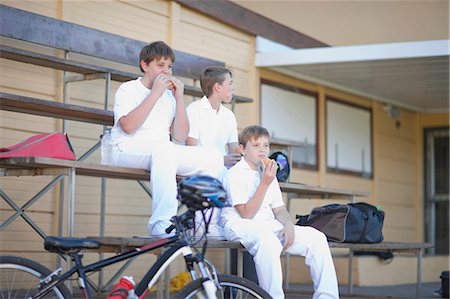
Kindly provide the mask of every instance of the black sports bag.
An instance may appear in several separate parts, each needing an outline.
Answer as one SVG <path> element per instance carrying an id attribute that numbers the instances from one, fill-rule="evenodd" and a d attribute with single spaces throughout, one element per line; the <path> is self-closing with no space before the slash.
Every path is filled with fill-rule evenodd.
<path id="1" fill-rule="evenodd" d="M 296 224 L 302 226 L 311 226 L 321 231 L 327 236 L 328 240 L 337 242 L 360 243 L 378 243 L 383 241 L 382 228 L 385 215 L 383 211 L 379 211 L 375 206 L 360 202 L 362 203 L 342 204 L 332 204 L 320 207 L 313 208 L 309 215 L 296 215 L 298 220 Z"/>

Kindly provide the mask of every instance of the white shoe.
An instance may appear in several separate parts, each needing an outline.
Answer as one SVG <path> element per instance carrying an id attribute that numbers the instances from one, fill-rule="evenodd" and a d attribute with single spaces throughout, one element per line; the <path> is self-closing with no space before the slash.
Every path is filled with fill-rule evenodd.
<path id="1" fill-rule="evenodd" d="M 208 227 L 208 231 L 206 235 L 208 239 L 223 240 L 225 240 L 224 232 L 222 227 L 221 227 L 217 224 L 210 223 Z M 205 227 L 204 222 L 200 222 L 202 223 L 196 223 L 196 227 L 195 236 L 199 238 L 203 236 L 204 234 Z"/>
<path id="2" fill-rule="evenodd" d="M 207 237 L 210 239 L 223 240 L 225 240 L 225 237 L 223 228 L 216 223 L 212 224 L 211 222 L 208 227 Z"/>
<path id="3" fill-rule="evenodd" d="M 153 237 L 157 237 L 164 238 L 171 237 L 175 236 L 176 232 L 175 228 L 174 230 L 173 230 L 168 234 L 166 231 L 166 229 L 173 223 L 169 221 L 158 221 L 151 227 L 150 232 L 150 236 Z"/>

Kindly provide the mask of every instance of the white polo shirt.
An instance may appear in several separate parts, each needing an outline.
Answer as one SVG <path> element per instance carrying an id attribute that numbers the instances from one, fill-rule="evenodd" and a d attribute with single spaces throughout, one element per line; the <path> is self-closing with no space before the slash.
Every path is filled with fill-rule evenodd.
<path id="1" fill-rule="evenodd" d="M 145 87 L 141 82 L 142 78 L 122 83 L 115 94 L 114 113 L 115 124 L 111 132 L 113 145 L 117 145 L 123 152 L 134 152 L 136 151 L 149 153 L 157 146 L 165 143 L 170 142 L 170 128 L 174 119 L 176 110 L 176 101 L 171 92 L 167 89 L 156 103 L 141 127 L 136 130 L 133 134 L 128 134 L 122 130 L 117 121 L 122 117 L 126 115 L 142 103 L 151 92 L 151 90 Z"/>
<path id="2" fill-rule="evenodd" d="M 221 104 L 217 113 L 212 107 L 206 96 L 204 96 L 200 100 L 190 103 L 186 109 L 190 127 L 189 137 L 194 138 L 198 141 L 198 145 L 217 149 L 224 155 L 228 154 L 227 153 L 226 145 L 230 143 L 238 143 L 237 123 L 236 119 L 232 111 Z"/>
<path id="3" fill-rule="evenodd" d="M 221 223 L 224 224 L 229 220 L 237 217 L 241 218 L 234 206 L 241 204 L 246 204 L 254 194 L 260 183 L 260 173 L 252 169 L 243 157 L 237 164 L 230 168 L 224 179 L 224 186 L 227 192 L 229 202 L 234 207 L 223 208 L 221 212 Z M 284 206 L 282 195 L 277 179 L 275 177 L 267 190 L 267 191 L 262 204 L 259 210 L 253 218 L 255 220 L 271 220 L 275 219 L 272 209 L 279 207 Z"/>

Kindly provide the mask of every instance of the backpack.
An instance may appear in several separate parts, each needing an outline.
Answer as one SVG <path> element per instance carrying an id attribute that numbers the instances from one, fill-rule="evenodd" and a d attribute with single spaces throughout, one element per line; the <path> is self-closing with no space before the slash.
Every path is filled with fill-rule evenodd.
<path id="1" fill-rule="evenodd" d="M 320 207 L 313 208 L 309 215 L 297 215 L 296 217 L 298 220 L 296 225 L 305 226 L 311 226 L 321 231 L 326 235 L 328 240 L 337 242 L 360 243 L 378 243 L 383 241 L 382 228 L 385 215 L 383 211 L 379 211 L 375 206 L 361 202 L 362 203 L 340 204 L 332 204 Z"/>
<path id="2" fill-rule="evenodd" d="M 290 166 L 287 155 L 279 151 L 277 151 L 270 155 L 269 158 L 275 160 L 277 163 L 278 167 L 276 175 L 278 181 L 281 182 L 286 182 L 289 176 L 290 172 Z"/>

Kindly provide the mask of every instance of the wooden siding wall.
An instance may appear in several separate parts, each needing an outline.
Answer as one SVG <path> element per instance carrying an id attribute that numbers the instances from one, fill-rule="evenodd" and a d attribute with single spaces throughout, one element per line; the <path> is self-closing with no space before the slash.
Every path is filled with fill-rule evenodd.
<path id="1" fill-rule="evenodd" d="M 260 123 L 259 79 L 262 78 L 311 90 L 319 94 L 319 145 L 319 171 L 293 169 L 291 180 L 313 185 L 367 191 L 371 192 L 371 197 L 357 199 L 382 206 L 386 213 L 384 232 L 385 240 L 408 241 L 423 241 L 422 196 L 422 130 L 426 126 L 448 125 L 448 115 L 429 115 L 401 109 L 400 128 L 396 127 L 394 120 L 388 117 L 380 103 L 269 71 L 256 69 L 253 63 L 255 48 L 254 37 L 169 1 L 107 1 L 73 1 L 54 0 L 50 1 L 0 1 L 0 3 L 55 18 L 144 41 L 164 40 L 178 50 L 225 62 L 235 73 L 235 93 L 255 99 L 253 104 L 238 104 L 235 111 L 240 129 L 248 125 Z M 325 163 L 325 95 L 335 97 L 373 110 L 373 133 L 374 179 L 369 179 L 327 173 Z M 151 210 L 151 200 L 135 182 L 107 179 L 107 212 L 106 235 L 122 236 L 147 235 L 146 223 Z M 58 101 L 62 101 L 62 72 L 0 58 L 1 91 Z M 100 191 L 100 179 L 78 176 L 77 180 L 75 230 L 75 236 L 99 235 Z M 62 122 L 55 119 L 9 112 L 0 110 L 0 147 L 11 145 L 37 133 L 62 130 Z M 54 265 L 55 259 L 53 255 L 43 253 L 42 240 L 20 218 L 0 234 L 0 252 L 5 253 L 19 253 L 36 259 L 50 267 Z M 55 188 L 33 205 L 28 214 L 49 234 L 57 234 L 59 188 Z M 103 109 L 105 89 L 103 79 L 69 84 L 70 103 Z M 0 179 L 1 188 L 20 205 L 24 203 L 52 179 L 45 177 L 5 178 Z M 98 140 L 102 130 L 101 126 L 69 121 L 68 131 L 78 157 Z M 1 44 L 63 57 L 60 51 L 0 37 Z M 308 213 L 312 207 L 327 203 L 319 200 L 292 200 L 292 215 Z M 98 63 L 134 72 L 138 69 L 70 53 L 72 57 L 88 63 Z M 0 222 L 13 213 L 4 201 L 0 199 Z M 308 272 L 303 270 L 294 275 L 290 276 L 292 281 L 308 280 Z M 347 264 L 337 260 L 338 275 L 345 279 Z M 211 251 L 216 263 L 223 267 L 223 252 Z M 148 263 L 139 263 L 129 272 L 137 275 L 145 269 Z M 114 94 L 119 84 L 114 81 L 111 85 L 111 101 L 108 109 L 112 109 Z M 99 161 L 99 150 L 90 160 Z M 144 260 L 152 263 L 155 257 L 147 256 Z M 98 258 L 91 254 L 87 258 L 91 260 Z"/>
<path id="2" fill-rule="evenodd" d="M 212 19 L 182 8 L 178 4 L 167 1 L 129 2 L 109 1 L 107 6 L 103 1 L 32 1 L 1 1 L 2 4 L 116 34 L 144 41 L 164 40 L 176 49 L 223 61 L 235 72 L 236 94 L 251 96 L 249 71 L 253 58 L 254 38 L 222 24 Z M 151 199 L 136 182 L 107 179 L 106 235 L 122 236 L 147 235 L 147 221 L 151 211 Z M 2 77 L 0 90 L 49 100 L 62 101 L 62 72 L 17 62 L 1 59 L 0 70 Z M 75 236 L 99 235 L 100 191 L 100 179 L 78 176 L 76 184 Z M 0 111 L 1 147 L 16 143 L 34 134 L 62 130 L 62 121 L 48 118 L 4 111 Z M 35 258 L 50 267 L 54 267 L 55 257 L 50 254 L 43 254 L 42 239 L 20 218 L 0 234 L 1 251 L 8 253 L 19 253 Z M 57 234 L 57 229 L 59 188 L 55 188 L 33 205 L 29 214 L 43 229 L 48 234 Z M 105 81 L 100 79 L 69 84 L 70 103 L 99 108 L 104 108 Z M 50 181 L 53 177 L 2 178 L 0 187 L 20 205 L 24 203 Z M 102 131 L 102 126 L 71 121 L 67 123 L 68 132 L 78 157 L 97 142 Z M 1 37 L 2 44 L 63 57 L 63 52 Z M 132 68 L 93 58 L 71 53 L 69 58 L 138 73 L 138 68 Z M 5 202 L 0 200 L 0 221 L 6 220 L 12 213 Z M 129 271 L 137 276 L 148 267 L 149 263 L 138 263 Z M 217 260 L 220 270 L 224 263 L 223 251 L 211 251 L 212 256 L 218 256 Z M 112 82 L 110 90 L 111 98 L 109 109 L 113 108 L 113 97 L 120 83 Z M 236 113 L 243 116 L 249 114 L 249 104 L 242 108 L 238 108 Z M 89 160 L 99 161 L 100 155 L 99 149 Z M 97 258 L 95 254 L 88 254 L 86 260 L 93 260 Z M 150 255 L 142 258 L 151 262 L 155 258 Z M 184 268 L 172 269 L 173 275 Z M 242 117 L 247 121 L 246 125 L 255 121 Z M 184 79 L 186 83 L 193 84 L 192 80 Z M 185 102 L 191 101 L 189 96 Z"/>
<path id="3" fill-rule="evenodd" d="M 54 100 L 60 96 L 57 78 L 57 71 L 0 59 L 0 71 L 2 75 L 1 86 L 2 91 L 37 97 L 50 100 Z M 20 218 L 0 233 L 0 250 L 5 253 L 20 253 L 29 257 L 34 258 L 47 265 L 54 265 L 54 255 L 43 253 L 42 239 Z M 29 115 L 0 111 L 0 128 L 1 132 L 0 147 L 16 143 L 32 135 L 43 132 L 49 132 L 62 129 L 56 120 Z M 24 204 L 28 200 L 52 179 L 44 177 L 28 178 L 2 178 L 0 183 L 2 189 L 20 205 Z M 58 209 L 58 202 L 55 200 L 59 190 L 56 188 L 40 198 L 38 203 L 31 207 L 29 215 L 43 230 L 49 233 L 55 233 L 57 220 L 55 213 Z M 56 17 L 56 3 L 47 2 L 43 3 L 26 2 L 22 3 L 13 3 L 11 1 L 3 4 L 14 6 L 14 4 L 26 9 L 48 16 Z M 1 199 L 0 206 L 0 221 L 6 220 L 12 213 L 10 207 Z M 35 47 L 36 51 L 45 51 L 49 54 L 55 54 L 55 52 L 41 47 Z M 15 45 L 15 43 L 1 37 L 1 43 L 7 45 Z M 24 43 L 19 43 L 23 46 L 28 46 Z"/>

